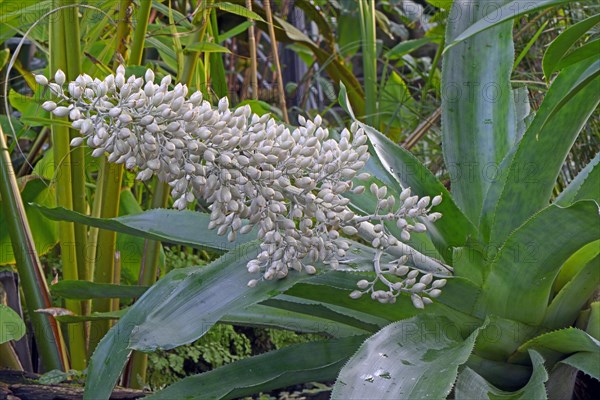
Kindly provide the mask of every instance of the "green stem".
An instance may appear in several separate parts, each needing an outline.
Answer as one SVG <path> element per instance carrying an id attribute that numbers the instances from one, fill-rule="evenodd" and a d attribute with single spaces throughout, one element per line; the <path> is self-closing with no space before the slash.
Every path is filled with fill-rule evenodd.
<path id="1" fill-rule="evenodd" d="M 138 11 L 137 22 L 133 37 L 133 41 L 129 60 L 132 65 L 141 65 L 143 60 L 143 52 L 145 43 L 145 39 L 151 11 L 152 1 L 141 1 L 140 7 Z"/>
<path id="2" fill-rule="evenodd" d="M 52 138 L 56 176 L 56 184 L 57 206 L 73 210 L 73 194 L 72 165 L 69 128 L 57 125 L 52 125 Z M 67 48 L 72 45 L 73 37 L 69 38 L 68 45 L 65 36 L 65 26 L 73 23 L 65 12 L 69 9 L 62 9 L 50 21 L 50 70 L 52 74 L 59 69 L 68 72 Z M 75 280 L 79 279 L 77 256 L 75 228 L 73 223 L 63 221 L 59 223 L 59 237 L 61 249 L 61 256 L 63 271 L 63 278 L 67 280 Z M 84 370 L 86 363 L 85 338 L 83 324 L 69 324 L 67 329 L 69 333 L 69 347 L 71 363 L 71 367 L 78 370 Z M 81 314 L 81 302 L 74 300 L 66 300 L 65 304 L 67 308 L 76 314 Z M 53 8 L 61 5 L 61 1 L 55 1 Z"/>
<path id="3" fill-rule="evenodd" d="M 433 81 L 437 67 L 445 46 L 445 38 L 442 38 L 441 42 L 438 47 L 431 66 L 431 70 L 429 72 L 428 78 L 422 90 L 421 95 L 421 100 L 420 102 L 423 107 L 426 103 L 426 99 L 428 90 L 432 87 Z"/>
<path id="4" fill-rule="evenodd" d="M 8 231 L 15 258 L 17 269 L 26 298 L 26 304 L 38 350 L 40 354 L 43 368 L 48 371 L 54 369 L 68 370 L 68 363 L 63 339 L 55 320 L 47 315 L 35 312 L 36 309 L 48 308 L 52 306 L 47 285 L 34 243 L 10 157 L 9 149 L 5 140 L 4 134 L 0 125 L 0 195 L 2 199 L 1 203 L 6 217 L 6 225 L 4 226 Z"/>
<path id="5" fill-rule="evenodd" d="M 94 199 L 93 210 L 102 218 L 112 218 L 118 216 L 123 170 L 123 164 L 109 164 L 104 157 L 100 169 L 98 191 Z M 94 282 L 103 283 L 114 283 L 116 240 L 116 233 L 111 231 L 101 229 L 97 231 L 92 231 L 91 238 L 97 238 L 94 259 L 90 260 L 93 264 L 93 272 Z M 115 58 L 114 68 L 122 61 L 126 60 L 127 44 L 131 26 L 129 10 L 133 1 L 129 0 L 119 2 L 119 22 L 117 28 L 117 51 L 120 56 Z M 92 321 L 89 342 L 89 349 L 90 355 L 100 340 L 108 331 L 112 325 L 112 321 Z M 95 312 L 103 312 L 114 311 L 111 299 L 93 299 L 91 309 Z"/>
<path id="6" fill-rule="evenodd" d="M 207 28 L 210 9 L 207 4 L 207 6 L 197 12 L 192 22 L 194 29 L 194 34 L 192 35 L 188 44 L 199 43 L 203 40 Z M 190 87 L 194 74 L 199 51 L 189 51 L 184 56 L 184 62 L 182 74 L 180 78 L 180 82 L 186 82 Z M 208 94 L 206 85 L 202 85 L 201 90 L 206 98 Z M 207 3 L 212 3 L 212 0 L 211 0 Z M 202 0 L 198 1 L 202 3 Z"/>
<path id="7" fill-rule="evenodd" d="M 375 1 L 367 0 L 359 0 L 359 7 L 361 22 L 363 64 L 364 81 L 366 110 L 366 123 L 379 129 L 378 118 L 377 77 L 376 37 L 375 18 Z"/>

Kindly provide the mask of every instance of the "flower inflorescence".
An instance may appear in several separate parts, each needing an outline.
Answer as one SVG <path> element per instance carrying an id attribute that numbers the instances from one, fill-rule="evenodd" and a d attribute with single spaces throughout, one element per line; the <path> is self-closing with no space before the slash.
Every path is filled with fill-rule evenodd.
<path id="1" fill-rule="evenodd" d="M 408 188 L 397 198 L 386 195 L 386 188 L 372 184 L 370 190 L 379 198 L 377 212 L 368 216 L 358 216 L 348 207 L 347 192 L 361 193 L 366 188 L 354 184 L 354 180 L 370 179 L 369 173 L 360 173 L 369 157 L 366 135 L 357 122 L 342 131 L 339 140 L 331 139 L 319 115 L 312 121 L 299 116 L 299 126 L 291 130 L 268 115 L 258 116 L 247 105 L 231 111 L 227 98 L 222 98 L 214 109 L 199 91 L 189 95 L 186 85 L 177 84 L 171 89 L 171 77 L 167 75 L 157 84 L 152 70 L 147 70 L 144 77 L 125 77 L 125 70 L 121 65 L 115 74 L 99 80 L 83 74 L 65 87 L 66 80 L 63 71 L 56 72 L 53 83 L 40 74 L 35 77 L 38 83 L 49 87 L 57 101 L 46 101 L 41 107 L 57 116 L 68 116 L 82 136 L 72 140 L 73 147 L 85 143 L 93 149 L 92 156 L 99 157 L 108 154 L 108 160 L 139 171 L 137 179 L 145 181 L 155 175 L 170 185 L 175 208 L 183 209 L 197 198 L 210 202 L 211 218 L 209 227 L 232 242 L 239 235 L 256 229 L 262 251 L 247 266 L 250 273 L 261 273 L 266 280 L 284 278 L 291 269 L 316 274 L 315 263 L 329 264 L 334 270 L 345 258 L 350 244 L 341 234 L 366 236 L 378 253 L 401 243 L 384 228 L 384 221 L 395 221 L 402 233 L 400 239 L 408 240 L 411 231 L 422 232 L 427 228 L 422 222 L 408 223 L 420 217 L 434 221 L 442 215 L 430 210 L 441 201 L 440 195 L 433 198 L 412 196 Z M 391 302 L 400 292 L 423 293 L 435 297 L 442 285 L 435 283 L 431 274 L 425 275 L 418 284 L 413 283 L 415 270 L 401 275 L 396 272 L 410 267 L 381 266 L 377 256 L 374 262 L 377 278 L 365 286 L 362 280 L 358 285 L 380 302 Z M 384 296 L 374 288 L 378 280 L 389 288 Z M 384 275 L 408 276 L 401 282 L 391 282 Z M 428 291 L 414 289 L 433 284 Z M 259 279 L 251 279 L 248 284 L 254 287 Z M 400 265 L 408 260 L 400 258 Z"/>

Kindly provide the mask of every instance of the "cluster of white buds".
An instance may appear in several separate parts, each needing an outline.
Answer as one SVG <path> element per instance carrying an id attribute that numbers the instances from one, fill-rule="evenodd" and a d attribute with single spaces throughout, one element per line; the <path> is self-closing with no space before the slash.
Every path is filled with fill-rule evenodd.
<path id="1" fill-rule="evenodd" d="M 121 65 L 115 74 L 99 80 L 83 74 L 65 88 L 65 75 L 59 69 L 52 84 L 42 75 L 35 76 L 38 83 L 49 87 L 57 101 L 46 101 L 41 107 L 57 116 L 70 116 L 72 126 L 83 134 L 71 142 L 74 147 L 86 141 L 96 158 L 108 153 L 108 161 L 125 165 L 129 169 L 139 169 L 138 180 L 148 180 L 154 175 L 171 186 L 175 208 L 183 209 L 197 198 L 210 202 L 211 218 L 209 228 L 233 241 L 239 233 L 248 233 L 256 226 L 262 252 L 246 266 L 251 273 L 261 273 L 264 279 L 283 279 L 291 269 L 312 274 L 317 272 L 313 264 L 327 264 L 336 269 L 345 258 L 350 244 L 340 233 L 351 235 L 364 232 L 377 250 L 403 245 L 383 228 L 383 221 L 396 219 L 403 233 L 400 239 L 407 240 L 410 231 L 421 232 L 426 229 L 422 223 L 409 224 L 405 218 L 427 217 L 432 221 L 442 216 L 429 210 L 442 200 L 438 195 L 430 204 L 429 197 L 420 199 L 405 190 L 399 198 L 399 208 L 393 212 L 394 197 L 385 198 L 386 188 L 370 187 L 379 199 L 378 213 L 368 216 L 357 216 L 348 208 L 349 199 L 343 196 L 350 191 L 360 193 L 365 187 L 354 186 L 353 178 L 366 179 L 370 175 L 360 172 L 368 158 L 367 136 L 357 123 L 342 131 L 340 141 L 331 139 L 319 115 L 312 121 L 299 116 L 299 126 L 292 130 L 267 115 L 259 117 L 246 106 L 230 110 L 227 98 L 222 98 L 215 109 L 197 91 L 187 98 L 188 88 L 178 83 L 171 89 L 171 76 L 166 76 L 156 85 L 153 70 L 147 70 L 144 77 L 125 77 L 125 70 Z M 381 269 L 376 266 L 379 281 L 388 282 Z M 259 282 L 253 278 L 247 285 L 254 286 Z M 439 264 L 440 273 L 448 272 Z"/>

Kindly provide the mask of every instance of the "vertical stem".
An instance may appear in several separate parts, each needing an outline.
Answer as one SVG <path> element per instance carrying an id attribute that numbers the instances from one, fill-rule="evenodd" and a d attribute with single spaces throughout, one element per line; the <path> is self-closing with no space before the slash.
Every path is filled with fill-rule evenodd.
<path id="1" fill-rule="evenodd" d="M 377 77 L 376 37 L 375 20 L 375 1 L 367 0 L 359 0 L 359 8 L 361 20 L 361 25 L 364 81 L 366 110 L 366 123 L 379 129 L 378 118 Z"/>
<path id="2" fill-rule="evenodd" d="M 53 318 L 45 314 L 35 312 L 36 309 L 52 307 L 47 285 L 33 240 L 10 157 L 9 149 L 5 140 L 4 134 L 0 125 L 0 194 L 6 218 L 6 228 L 9 234 L 18 272 L 26 298 L 26 304 L 43 367 L 47 371 L 54 369 L 68 370 L 69 366 L 63 339 L 56 322 Z"/>
<path id="3" fill-rule="evenodd" d="M 152 3 L 151 1 L 141 1 L 137 17 L 137 22 L 133 37 L 133 41 L 129 61 L 132 65 L 141 65 L 143 60 L 143 53 L 148 24 L 149 21 Z"/>
<path id="4" fill-rule="evenodd" d="M 69 209 L 73 209 L 73 196 L 72 161 L 70 151 L 70 135 L 69 128 L 57 125 L 52 127 L 52 137 L 56 178 L 56 185 L 57 205 Z M 69 16 L 65 12 L 67 8 L 59 11 L 55 17 L 50 19 L 50 68 L 51 74 L 60 68 L 68 73 L 67 50 L 68 45 L 65 39 L 65 26 L 73 22 L 68 20 Z M 63 221 L 59 223 L 59 235 L 64 279 L 77 280 L 79 276 L 78 269 L 75 228 L 73 223 Z M 83 324 L 68 324 L 69 336 L 69 348 L 72 368 L 79 370 L 84 370 L 86 363 L 85 340 Z M 72 300 L 65 300 L 66 307 L 76 314 L 81 314 L 81 302 Z M 61 1 L 55 1 L 54 7 L 61 6 Z"/>
<path id="5" fill-rule="evenodd" d="M 123 165 L 107 163 L 105 156 L 102 161 L 97 188 L 100 188 L 94 199 L 93 211 L 98 213 L 100 218 L 110 218 L 118 216 L 123 170 Z M 93 271 L 94 281 L 100 283 L 113 283 L 115 270 L 116 233 L 102 229 L 92 232 L 92 236 L 97 238 L 96 247 L 93 261 L 94 265 Z M 115 67 L 122 61 L 126 60 L 127 45 L 130 32 L 130 15 L 132 0 L 118 2 L 119 7 L 119 20 L 117 28 L 117 45 L 118 55 L 114 63 Z M 92 322 L 89 343 L 89 353 L 93 352 L 97 344 L 113 324 L 110 320 Z M 113 302 L 109 299 L 94 299 L 92 303 L 92 309 L 97 312 L 105 312 L 112 311 Z"/>
<path id="6" fill-rule="evenodd" d="M 257 68 L 257 59 L 256 48 L 255 31 L 254 22 L 255 21 L 251 20 L 251 24 L 248 29 L 248 37 L 249 49 L 251 61 L 251 75 L 252 99 L 258 99 L 258 91 Z M 252 0 L 246 0 L 246 8 L 250 11 L 252 11 Z"/>
<path id="7" fill-rule="evenodd" d="M 267 18 L 269 34 L 271 42 L 272 52 L 276 68 L 278 89 L 279 100 L 279 104 L 283 114 L 283 118 L 286 124 L 289 124 L 289 118 L 287 113 L 287 109 L 285 97 L 285 93 L 282 76 L 281 68 L 279 60 L 278 45 L 275 34 L 273 22 L 273 18 L 271 9 L 270 4 L 270 0 L 264 0 L 264 7 Z"/>
<path id="8" fill-rule="evenodd" d="M 192 23 L 194 27 L 194 33 L 191 37 L 187 45 L 201 42 L 203 40 L 207 27 L 207 23 L 210 10 L 208 6 L 201 8 L 202 0 L 199 0 L 197 10 Z M 184 56 L 184 62 L 182 76 L 178 78 L 180 82 L 188 84 L 190 87 L 194 74 L 199 51 L 189 51 Z M 208 97 L 207 87 L 203 85 L 201 88 L 202 93 L 207 97 Z"/>

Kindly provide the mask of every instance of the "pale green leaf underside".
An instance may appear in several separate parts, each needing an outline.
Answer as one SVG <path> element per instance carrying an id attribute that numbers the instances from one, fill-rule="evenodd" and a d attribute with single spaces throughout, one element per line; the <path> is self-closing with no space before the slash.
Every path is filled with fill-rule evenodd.
<path id="1" fill-rule="evenodd" d="M 348 362 L 341 371 L 333 390 L 332 399 L 393 399 L 404 398 L 409 399 L 444 398 L 450 393 L 460 365 L 467 361 L 472 351 L 479 330 L 475 330 L 466 340 L 460 336 L 460 329 L 451 321 L 445 317 L 423 314 L 407 320 L 403 320 L 387 326 L 365 341 L 358 351 Z"/>

